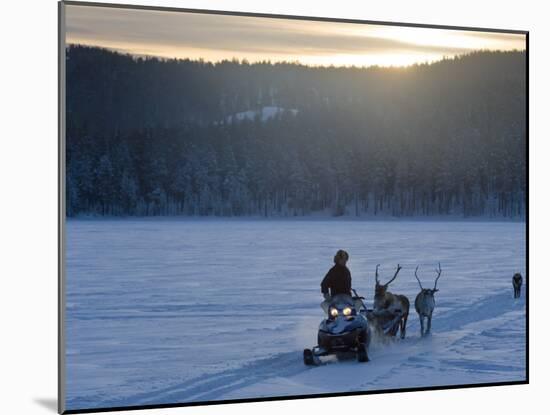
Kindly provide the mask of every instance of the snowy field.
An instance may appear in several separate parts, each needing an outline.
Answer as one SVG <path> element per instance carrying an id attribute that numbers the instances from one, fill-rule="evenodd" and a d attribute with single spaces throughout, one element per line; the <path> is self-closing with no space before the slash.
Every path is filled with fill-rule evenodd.
<path id="1" fill-rule="evenodd" d="M 525 380 L 525 312 L 524 289 L 520 300 L 512 299 L 511 275 L 518 270 L 525 276 L 525 224 L 512 222 L 368 221 L 303 220 L 141 219 L 133 220 L 69 220 L 67 224 L 67 297 L 66 332 L 67 376 L 67 409 L 155 404 L 414 387 Z M 301 350 L 315 344 L 318 325 L 322 317 L 319 283 L 331 265 L 334 252 L 342 247 L 350 253 L 349 265 L 354 287 L 372 303 L 375 265 L 381 263 L 381 280 L 389 278 L 398 262 L 404 266 L 390 290 L 408 296 L 412 304 L 419 289 L 413 271 L 418 263 L 424 287 L 432 285 L 438 260 L 444 270 L 439 281 L 431 337 L 420 339 L 418 318 L 412 305 L 406 340 L 371 345 L 369 363 L 330 360 L 324 367 L 304 367 Z"/>

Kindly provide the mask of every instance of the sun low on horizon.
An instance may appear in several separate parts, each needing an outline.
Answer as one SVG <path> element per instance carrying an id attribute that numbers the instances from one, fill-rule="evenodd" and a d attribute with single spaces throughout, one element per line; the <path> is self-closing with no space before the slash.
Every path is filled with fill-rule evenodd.
<path id="1" fill-rule="evenodd" d="M 66 43 L 101 47 L 136 55 L 183 59 L 200 59 L 213 62 L 236 59 L 249 61 L 292 62 L 313 66 L 403 66 L 434 62 L 445 58 L 480 50 L 526 50 L 526 35 L 518 33 L 489 32 L 358 23 L 348 23 L 246 16 L 77 5 L 65 5 Z"/>

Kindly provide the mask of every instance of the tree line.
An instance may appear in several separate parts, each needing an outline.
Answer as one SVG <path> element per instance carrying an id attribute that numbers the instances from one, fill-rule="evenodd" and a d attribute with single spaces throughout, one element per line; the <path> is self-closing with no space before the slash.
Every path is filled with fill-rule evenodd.
<path id="1" fill-rule="evenodd" d="M 135 57 L 95 47 L 71 46 L 66 50 L 67 74 L 66 191 L 68 216 L 84 215 L 147 216 L 153 215 L 286 216 L 321 214 L 331 215 L 458 216 L 524 217 L 526 202 L 526 52 L 477 52 L 432 63 L 401 68 L 311 67 L 294 63 L 249 62 L 236 60 L 216 62 Z M 261 117 L 264 108 L 270 109 L 271 116 Z"/>

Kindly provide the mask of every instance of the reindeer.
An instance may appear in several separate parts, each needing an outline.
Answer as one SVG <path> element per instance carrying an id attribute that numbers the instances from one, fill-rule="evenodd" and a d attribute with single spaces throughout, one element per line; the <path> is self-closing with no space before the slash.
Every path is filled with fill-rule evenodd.
<path id="1" fill-rule="evenodd" d="M 415 303 L 415 308 L 420 318 L 421 332 L 421 338 L 429 334 L 431 329 L 432 314 L 435 307 L 435 300 L 434 296 L 435 292 L 439 291 L 436 287 L 442 271 L 439 263 L 439 267 L 436 270 L 437 275 L 433 289 L 424 289 L 422 286 L 417 274 L 419 266 L 416 267 L 415 272 L 415 276 L 420 286 L 421 292 L 416 296 Z M 427 329 L 424 331 L 424 319 L 427 318 Z"/>
<path id="2" fill-rule="evenodd" d="M 515 273 L 512 280 L 514 291 L 514 298 L 519 298 L 521 294 L 521 288 L 523 279 L 520 273 Z"/>
<path id="3" fill-rule="evenodd" d="M 376 266 L 375 280 L 374 311 L 377 312 L 385 311 L 389 312 L 393 315 L 397 313 L 402 313 L 402 316 L 399 322 L 399 326 L 389 332 L 393 335 L 397 334 L 397 329 L 400 328 L 400 337 L 405 339 L 406 331 L 406 325 L 410 307 L 410 303 L 407 297 L 403 295 L 393 294 L 387 290 L 390 283 L 394 281 L 402 267 L 398 264 L 394 276 L 385 284 L 380 284 L 379 279 L 378 271 L 380 264 Z"/>

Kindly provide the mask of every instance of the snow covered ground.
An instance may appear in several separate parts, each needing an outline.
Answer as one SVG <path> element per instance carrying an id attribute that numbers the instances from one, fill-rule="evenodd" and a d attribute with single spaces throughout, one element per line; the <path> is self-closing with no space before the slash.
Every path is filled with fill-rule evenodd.
<path id="1" fill-rule="evenodd" d="M 67 224 L 67 299 L 66 337 L 68 409 L 263 397 L 521 380 L 525 380 L 525 301 L 512 299 L 511 277 L 516 270 L 525 275 L 525 224 L 512 222 L 297 220 L 168 219 L 132 219 L 124 220 L 69 220 Z M 314 345 L 321 314 L 319 285 L 339 247 L 348 250 L 354 287 L 372 303 L 375 264 L 380 263 L 382 280 L 390 276 L 398 262 L 404 266 L 391 291 L 408 295 L 412 304 L 419 289 L 413 271 L 418 263 L 424 287 L 433 283 L 435 265 L 439 260 L 444 271 L 439 281 L 431 338 L 420 339 L 418 318 L 412 306 L 407 339 L 387 345 L 372 344 L 369 364 L 330 360 L 324 367 L 304 367 L 301 350 Z"/>
<path id="2" fill-rule="evenodd" d="M 235 122 L 239 122 L 244 120 L 253 121 L 258 117 L 263 123 L 283 113 L 290 113 L 295 116 L 299 111 L 296 109 L 287 109 L 279 107 L 273 106 L 267 106 L 257 110 L 250 110 L 237 113 L 226 117 L 226 121 L 229 123 Z"/>

